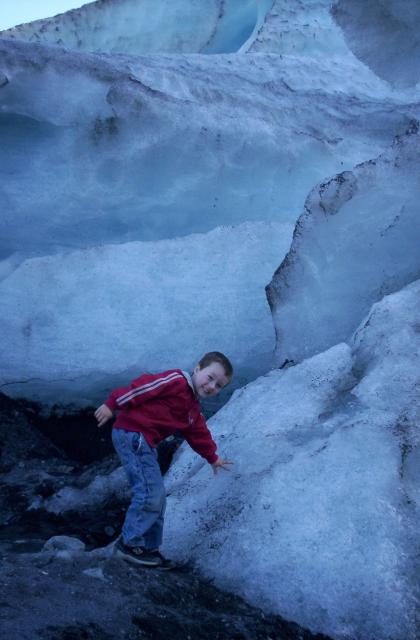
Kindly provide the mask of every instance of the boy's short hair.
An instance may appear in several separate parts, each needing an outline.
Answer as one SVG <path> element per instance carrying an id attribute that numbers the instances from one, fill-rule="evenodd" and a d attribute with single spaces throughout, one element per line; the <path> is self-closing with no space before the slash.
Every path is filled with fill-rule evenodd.
<path id="1" fill-rule="evenodd" d="M 233 374 L 233 367 L 231 363 L 227 357 L 223 353 L 216 351 L 205 353 L 205 355 L 199 360 L 198 366 L 202 369 L 208 366 L 214 362 L 221 364 L 224 368 L 225 374 L 228 378 L 232 378 Z"/>

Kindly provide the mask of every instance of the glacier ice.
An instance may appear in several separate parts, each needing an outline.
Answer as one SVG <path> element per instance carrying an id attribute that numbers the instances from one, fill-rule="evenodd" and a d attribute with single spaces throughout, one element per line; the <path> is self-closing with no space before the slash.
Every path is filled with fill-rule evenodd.
<path id="1" fill-rule="evenodd" d="M 419 165 L 420 159 L 420 135 L 416 126 L 411 133 L 397 138 L 393 146 L 376 159 L 339 174 L 315 187 L 307 199 L 304 212 L 298 221 L 290 251 L 276 272 L 267 290 L 274 317 L 277 339 L 276 357 L 278 364 L 288 360 L 298 361 L 349 337 L 372 304 L 386 294 L 399 289 L 420 276 L 419 244 L 420 232 L 420 220 L 418 206 L 420 195 Z"/>
<path id="2" fill-rule="evenodd" d="M 73 403 L 80 406 L 103 400 L 111 389 L 146 371 L 157 371 L 175 367 L 192 368 L 204 352 L 214 350 L 226 352 L 235 364 L 237 385 L 270 368 L 274 339 L 271 317 L 264 293 L 264 285 L 277 264 L 279 255 L 285 255 L 290 244 L 293 226 L 275 223 L 245 223 L 236 227 L 220 227 L 208 233 L 152 243 L 138 242 L 103 246 L 26 260 L 0 283 L 0 333 L 8 338 L 0 343 L 1 388 L 10 395 L 31 397 L 53 404 Z"/>
<path id="3" fill-rule="evenodd" d="M 342 640 L 414 640 L 417 583 L 419 435 L 415 386 L 418 382 L 419 284 L 398 289 L 418 276 L 418 132 L 402 135 L 420 115 L 417 70 L 416 2 L 338 0 L 332 9 L 330 0 L 159 1 L 103 0 L 54 18 L 0 33 L 0 200 L 0 310 L 2 390 L 49 402 L 90 404 L 143 369 L 189 368 L 206 348 L 226 350 L 239 371 L 238 386 L 270 368 L 273 336 L 263 288 L 289 248 L 291 227 L 304 208 L 290 251 L 269 288 L 277 334 L 277 360 L 311 358 L 289 369 L 275 370 L 240 389 L 210 424 L 223 454 L 235 459 L 234 471 L 212 480 L 208 466 L 188 450 L 182 451 L 167 480 L 171 492 L 166 543 L 169 554 L 193 558 L 208 575 L 265 608 Z M 32 504 L 54 512 L 89 507 L 125 490 L 120 471 L 94 479 L 85 489 L 70 487 Z"/>
<path id="4" fill-rule="evenodd" d="M 98 2 L 92 2 L 54 17 L 38 20 L 2 31 L 0 37 L 61 46 L 81 51 L 140 54 L 145 53 L 228 53 L 237 51 L 262 24 L 265 15 L 272 5 L 274 0 L 197 0 L 135 0 L 102 0 Z"/>
<path id="5" fill-rule="evenodd" d="M 83 487 L 65 486 L 55 493 L 50 497 L 44 498 L 37 497 L 33 502 L 29 509 L 38 509 L 42 508 L 52 513 L 60 514 L 68 511 L 72 512 L 85 511 L 90 508 L 100 506 L 105 508 L 110 498 L 116 498 L 122 501 L 127 500 L 129 491 L 128 490 L 126 475 L 122 467 L 119 467 L 106 475 L 98 474 L 93 480 Z"/>
<path id="6" fill-rule="evenodd" d="M 295 0 L 274 0 L 259 29 L 254 35 L 254 39 L 249 39 L 240 50 L 254 53 L 268 51 L 279 54 L 322 57 L 326 55 L 343 58 L 347 58 L 351 63 L 352 53 L 344 37 L 342 30 L 335 20 L 330 8 L 334 7 L 330 0 L 307 0 L 303 3 Z"/>
<path id="7" fill-rule="evenodd" d="M 363 0 L 339 0 L 332 5 L 332 13 L 336 22 L 341 26 L 349 46 L 356 55 L 374 70 L 377 75 L 391 82 L 394 86 L 401 87 L 414 86 L 420 82 L 420 41 L 418 35 L 420 20 L 420 3 L 416 0 L 406 0 L 402 3 L 398 0 L 383 0 L 379 2 L 367 2 Z"/>
<path id="8" fill-rule="evenodd" d="M 420 451 L 418 386 L 420 382 L 419 356 L 420 280 L 375 304 L 349 344 L 339 344 L 289 369 L 273 371 L 237 391 L 226 406 L 209 422 L 223 455 L 235 461 L 233 471 L 211 478 L 211 469 L 187 447 L 182 448 L 167 478 L 169 499 L 164 549 L 180 558 L 190 558 L 220 585 L 234 590 L 260 606 L 331 637 L 356 640 L 415 640 L 419 587 L 416 551 L 419 543 L 418 479 L 416 472 Z"/>
<path id="9" fill-rule="evenodd" d="M 237 224 L 247 220 L 269 220 L 295 223 L 309 189 L 323 178 L 379 154 L 392 137 L 403 132 L 420 111 L 419 103 L 410 95 L 396 94 L 356 59 L 262 54 L 211 56 L 118 56 L 85 54 L 20 41 L 0 40 L 0 71 L 8 81 L 0 88 L 0 172 L 3 216 L 0 221 L 0 257 L 48 254 L 63 248 L 88 247 L 108 242 L 121 243 L 137 240 L 155 240 L 211 230 L 221 224 Z"/>

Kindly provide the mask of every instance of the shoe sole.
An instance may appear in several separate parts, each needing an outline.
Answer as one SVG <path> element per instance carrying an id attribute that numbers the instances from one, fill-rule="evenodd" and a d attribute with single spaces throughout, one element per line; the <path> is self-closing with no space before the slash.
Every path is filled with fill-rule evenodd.
<path id="1" fill-rule="evenodd" d="M 141 566 L 149 568 L 161 568 L 161 564 L 159 563 L 155 563 L 152 561 L 146 561 L 135 558 L 125 553 L 118 549 L 117 549 L 115 555 L 135 564 Z"/>
<path id="2" fill-rule="evenodd" d="M 180 568 L 180 566 L 176 564 L 166 564 L 168 565 L 163 564 L 162 565 L 158 565 L 156 568 L 157 568 L 161 571 L 171 571 L 176 570 Z"/>

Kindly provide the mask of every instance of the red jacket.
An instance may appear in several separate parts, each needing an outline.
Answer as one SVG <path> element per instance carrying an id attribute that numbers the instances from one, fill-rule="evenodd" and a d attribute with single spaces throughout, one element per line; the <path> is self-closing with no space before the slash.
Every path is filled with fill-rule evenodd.
<path id="1" fill-rule="evenodd" d="M 217 460 L 216 447 L 201 411 L 200 404 L 195 394 L 189 373 L 176 369 L 157 374 L 144 374 L 130 383 L 129 387 L 121 387 L 113 391 L 105 403 L 111 411 L 117 412 L 117 417 L 114 427 L 136 432 L 141 432 L 150 446 L 155 447 L 165 438 L 179 431 L 191 447 L 211 464 Z"/>

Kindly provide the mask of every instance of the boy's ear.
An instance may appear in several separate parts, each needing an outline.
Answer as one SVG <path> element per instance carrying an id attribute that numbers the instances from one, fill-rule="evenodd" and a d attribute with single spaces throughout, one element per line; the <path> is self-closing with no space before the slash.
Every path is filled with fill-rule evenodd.
<path id="1" fill-rule="evenodd" d="M 196 372 L 200 371 L 200 367 L 201 366 L 197 365 L 196 366 L 194 369 L 194 373 L 198 373 Z"/>

